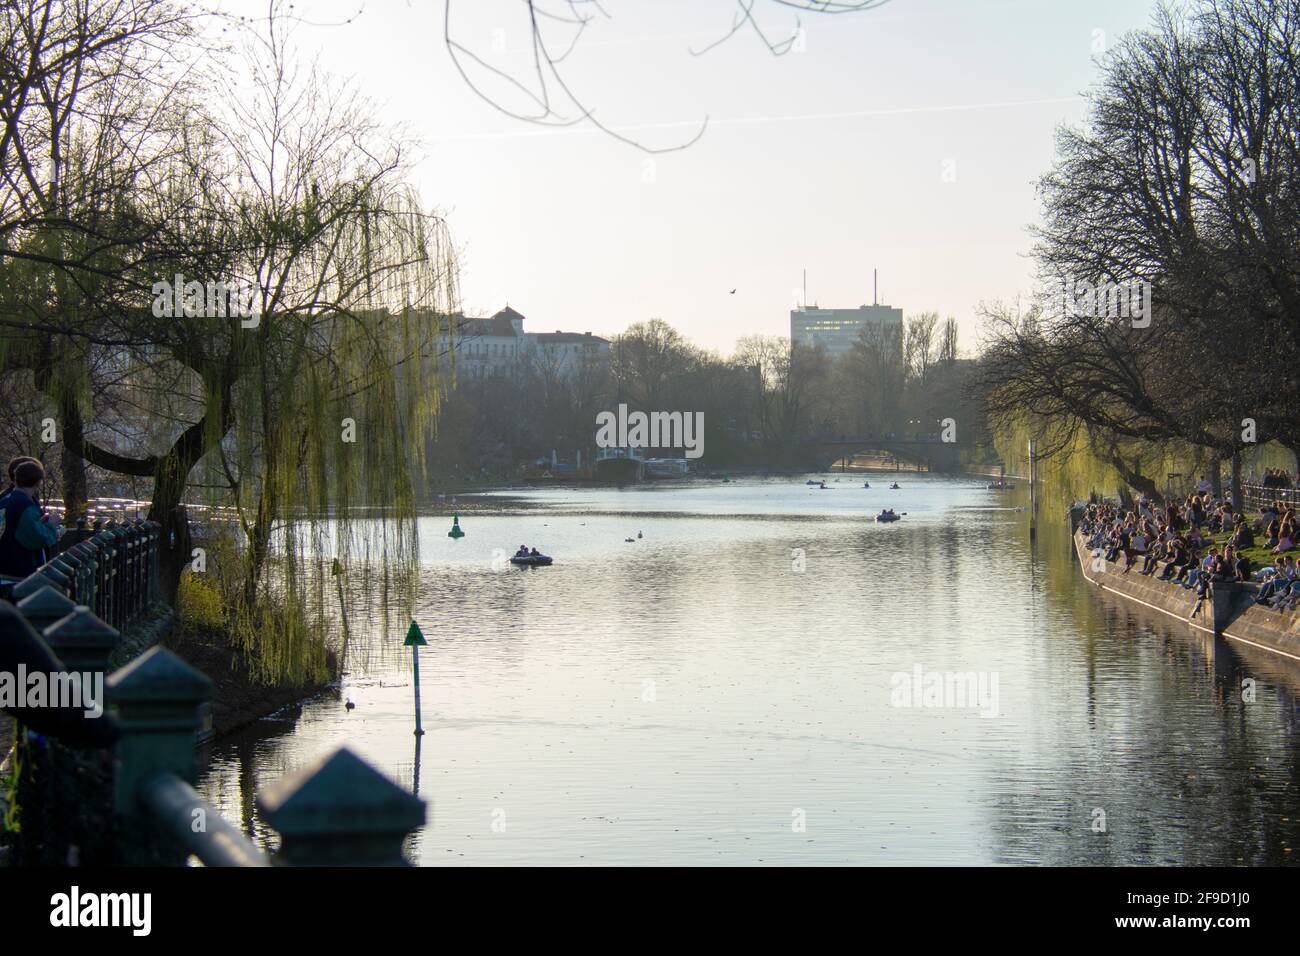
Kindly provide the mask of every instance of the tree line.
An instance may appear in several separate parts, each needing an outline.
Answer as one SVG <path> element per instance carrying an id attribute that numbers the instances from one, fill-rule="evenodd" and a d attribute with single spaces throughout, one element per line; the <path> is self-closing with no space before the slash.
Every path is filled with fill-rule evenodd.
<path id="1" fill-rule="evenodd" d="M 663 318 L 637 322 L 611 339 L 608 362 L 597 361 L 591 351 L 582 362 L 562 368 L 545 348 L 526 354 L 503 375 L 459 377 L 449 391 L 429 453 L 430 467 L 440 479 L 515 477 L 526 463 L 557 453 L 564 461 L 592 460 L 597 414 L 627 404 L 631 410 L 704 412 L 706 468 L 812 468 L 817 455 L 806 443 L 827 437 L 938 434 L 944 418 L 957 420 L 963 442 L 986 445 L 988 436 L 979 396 L 969 394 L 974 362 L 959 359 L 956 322 L 925 311 L 896 326 L 866 325 L 847 354 L 832 357 L 823 348 L 794 343 L 782 336 L 753 335 L 741 338 L 729 357 L 697 346 Z"/>

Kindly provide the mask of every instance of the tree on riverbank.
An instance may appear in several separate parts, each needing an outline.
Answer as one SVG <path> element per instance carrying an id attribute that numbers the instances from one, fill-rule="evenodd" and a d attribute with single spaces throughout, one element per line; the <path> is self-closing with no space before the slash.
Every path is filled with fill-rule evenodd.
<path id="1" fill-rule="evenodd" d="M 65 498 L 73 515 L 87 495 L 77 472 L 88 462 L 102 475 L 144 480 L 152 497 L 151 517 L 164 525 L 164 589 L 173 595 L 193 555 L 184 501 L 197 478 L 212 502 L 235 505 L 242 531 L 228 606 L 275 674 L 294 668 L 283 648 L 302 645 L 300 628 L 322 619 L 327 566 L 304 558 L 303 543 L 324 544 L 323 517 L 334 515 L 326 552 L 347 556 L 372 545 L 385 556 L 385 587 L 413 562 L 413 503 L 420 448 L 438 410 L 437 327 L 414 316 L 451 313 L 456 305 L 456 261 L 443 220 L 423 209 L 407 178 L 407 142 L 371 121 L 372 109 L 293 59 L 283 9 L 236 30 L 233 45 L 215 44 L 185 8 L 158 0 L 125 0 L 93 5 L 31 1 L 0 11 L 0 49 L 9 68 L 0 80 L 0 217 L 1 228 L 0 352 L 6 390 L 38 390 L 37 414 L 55 417 L 64 461 Z M 360 528 L 349 521 L 363 504 L 379 505 L 386 520 Z M 215 283 L 248 289 L 254 309 L 247 313 Z"/>
<path id="2" fill-rule="evenodd" d="M 1056 166 L 1041 183 L 1046 215 L 1036 252 L 1045 299 L 1031 310 L 989 310 L 993 332 L 982 364 L 993 416 L 1004 426 L 1028 421 L 1042 434 L 1047 455 L 1071 448 L 1082 434 L 1095 452 L 1118 467 L 1132 486 L 1159 494 L 1156 480 L 1133 468 L 1124 446 L 1180 445 L 1194 455 L 1231 462 L 1238 496 L 1243 452 L 1269 440 L 1300 452 L 1297 406 L 1300 386 L 1300 176 L 1300 0 L 1207 0 L 1185 14 L 1161 7 L 1151 29 L 1125 38 L 1102 62 L 1103 78 L 1091 97 L 1090 119 L 1084 129 L 1060 131 Z M 1128 316 L 1094 291 L 1105 284 L 1149 283 L 1146 316 Z"/>

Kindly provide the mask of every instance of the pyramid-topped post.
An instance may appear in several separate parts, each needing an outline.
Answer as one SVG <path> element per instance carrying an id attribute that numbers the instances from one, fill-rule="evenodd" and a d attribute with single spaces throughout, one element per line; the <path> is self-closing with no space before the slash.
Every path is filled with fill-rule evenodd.
<path id="1" fill-rule="evenodd" d="M 58 580 L 61 576 L 56 573 L 49 573 L 48 569 L 44 568 L 35 572 L 16 584 L 13 589 L 13 596 L 15 601 L 19 601 L 35 593 L 44 587 L 48 586 L 65 595 L 67 594 L 67 582 Z"/>
<path id="2" fill-rule="evenodd" d="M 425 822 L 425 802 L 384 776 L 348 749 L 344 747 L 264 789 L 257 799 L 258 808 L 282 837 L 279 861 L 293 866 L 408 866 L 402 846 L 408 834 Z"/>
<path id="3" fill-rule="evenodd" d="M 77 608 L 75 602 L 54 587 L 47 585 L 17 601 L 17 608 L 32 626 L 33 630 L 38 634 L 43 634 L 47 627 L 71 613 Z"/>
<path id="4" fill-rule="evenodd" d="M 121 636 L 118 631 L 100 619 L 87 606 L 75 606 L 70 612 L 47 626 L 44 631 L 44 638 L 54 652 L 70 671 L 105 673 L 108 669 L 111 656 L 121 642 Z"/>

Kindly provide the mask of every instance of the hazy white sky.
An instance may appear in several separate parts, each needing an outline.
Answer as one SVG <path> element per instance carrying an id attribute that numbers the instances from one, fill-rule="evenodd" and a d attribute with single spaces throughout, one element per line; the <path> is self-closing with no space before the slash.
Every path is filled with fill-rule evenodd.
<path id="1" fill-rule="evenodd" d="M 1029 291 L 1028 227 L 1039 215 L 1034 184 L 1052 160 L 1054 127 L 1083 118 L 1082 92 L 1096 79 L 1095 46 L 1149 22 L 1149 0 L 895 0 L 874 11 L 833 16 L 803 14 L 803 50 L 775 58 L 748 30 L 701 57 L 691 53 L 727 33 L 737 0 L 603 0 L 609 19 L 597 16 L 563 66 L 565 81 L 603 121 L 654 147 L 682 143 L 709 117 L 704 137 L 688 149 L 652 157 L 588 127 L 544 129 L 503 116 L 473 93 L 456 73 L 444 43 L 444 0 L 312 0 L 294 7 L 315 24 L 299 27 L 294 42 L 331 72 L 351 78 L 389 121 L 403 124 L 425 144 L 416 179 L 426 203 L 444 210 L 463 255 L 462 291 L 467 313 L 490 314 L 509 301 L 533 331 L 617 332 L 634 321 L 662 317 L 697 343 L 728 353 L 743 334 L 788 334 L 788 316 L 807 267 L 809 304 L 847 308 L 872 301 L 872 268 L 880 271 L 880 299 L 909 313 L 932 309 L 959 319 L 964 351 L 974 348 L 977 303 Z M 531 62 L 526 7 L 520 0 L 453 0 L 452 31 L 458 40 L 478 55 L 526 80 Z M 757 0 L 761 21 L 774 39 L 792 35 L 797 15 L 770 0 Z M 227 0 L 226 9 L 262 15 L 266 0 Z M 498 99 L 525 110 L 526 102 L 503 91 Z M 556 110 L 572 118 L 578 108 L 561 102 Z"/>

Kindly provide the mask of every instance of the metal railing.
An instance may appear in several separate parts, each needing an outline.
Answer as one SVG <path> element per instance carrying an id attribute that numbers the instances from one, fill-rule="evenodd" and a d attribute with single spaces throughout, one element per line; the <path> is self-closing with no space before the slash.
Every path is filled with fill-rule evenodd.
<path id="1" fill-rule="evenodd" d="M 18 614 L 5 617 L 9 640 L 43 642 L 84 687 L 103 686 L 106 717 L 118 730 L 111 750 L 76 747 L 17 725 L 13 755 L 14 862 L 20 865 L 185 865 L 192 855 L 207 866 L 326 865 L 405 865 L 404 841 L 425 819 L 425 803 L 378 772 L 346 748 L 262 790 L 256 803 L 282 841 L 272 858 L 204 801 L 193 788 L 199 769 L 196 742 L 213 689 L 211 680 L 159 645 L 109 674 L 110 662 L 122 643 L 121 629 L 159 609 L 157 568 L 158 528 L 145 521 L 95 532 L 13 587 Z"/>
<path id="2" fill-rule="evenodd" d="M 1281 502 L 1285 507 L 1300 508 L 1300 489 L 1292 488 L 1267 487 L 1259 484 L 1243 484 L 1243 506 L 1250 511 L 1257 511 L 1266 505 L 1275 502 Z"/>

